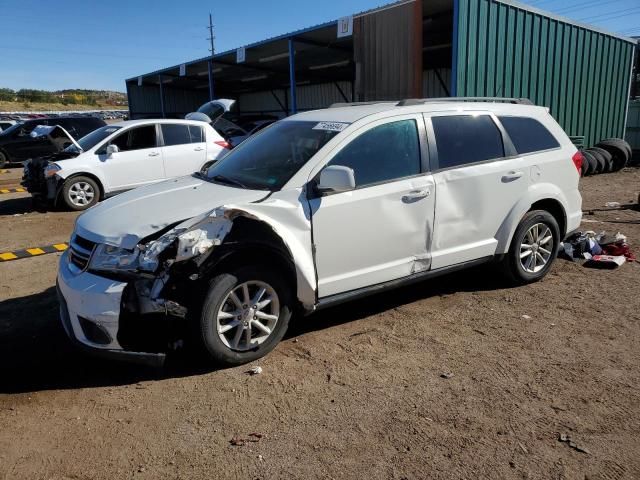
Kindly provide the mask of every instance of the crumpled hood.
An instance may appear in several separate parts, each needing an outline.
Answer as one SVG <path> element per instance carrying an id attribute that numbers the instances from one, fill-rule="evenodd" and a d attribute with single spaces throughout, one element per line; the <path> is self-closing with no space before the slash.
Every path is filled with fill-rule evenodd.
<path id="1" fill-rule="evenodd" d="M 262 199 L 268 195 L 267 191 L 239 189 L 209 182 L 193 176 L 187 176 L 143 187 L 118 195 L 91 208 L 78 217 L 76 224 L 76 234 L 94 242 L 104 243 L 129 249 L 134 248 L 142 239 L 178 222 L 184 221 L 207 212 L 228 203 L 254 202 Z"/>

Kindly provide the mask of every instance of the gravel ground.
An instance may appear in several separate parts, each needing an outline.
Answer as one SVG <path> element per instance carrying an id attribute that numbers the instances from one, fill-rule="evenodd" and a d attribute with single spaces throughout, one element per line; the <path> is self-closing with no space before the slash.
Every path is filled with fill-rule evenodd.
<path id="1" fill-rule="evenodd" d="M 248 366 L 223 370 L 204 370 L 186 355 L 173 358 L 163 370 L 88 358 L 71 348 L 57 321 L 54 288 L 57 254 L 0 264 L 0 478 L 95 479 L 132 478 L 439 478 L 640 479 L 640 319 L 640 263 L 626 264 L 614 271 L 593 270 L 560 259 L 544 281 L 526 287 L 508 288 L 491 268 L 469 270 L 329 310 L 297 321 L 284 341 L 268 357 L 252 364 L 263 366 L 262 375 L 248 376 Z M 0 216 L 3 226 L 0 251 L 67 240 L 76 214 L 32 212 L 26 195 L 0 196 Z M 607 201 L 626 203 L 637 198 L 640 187 L 640 169 L 627 169 L 622 172 L 582 179 L 585 209 L 603 208 Z M 586 217 L 583 228 L 628 234 L 633 250 L 640 254 L 640 211 L 597 211 Z M 572 443 L 559 441 L 560 434 L 569 436 Z"/>

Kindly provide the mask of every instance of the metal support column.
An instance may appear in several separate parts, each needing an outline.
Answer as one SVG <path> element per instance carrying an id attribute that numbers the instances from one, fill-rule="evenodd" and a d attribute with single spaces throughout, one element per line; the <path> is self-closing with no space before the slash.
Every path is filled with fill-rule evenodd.
<path id="1" fill-rule="evenodd" d="M 214 88 L 213 67 L 213 62 L 210 58 L 210 60 L 208 60 L 208 75 L 209 95 L 210 101 L 214 101 Z"/>
<path id="2" fill-rule="evenodd" d="M 160 102 L 161 112 L 162 118 L 166 118 L 165 114 L 164 97 L 163 86 L 162 75 L 158 75 L 159 85 Z"/>
<path id="3" fill-rule="evenodd" d="M 295 63 L 295 48 L 294 41 L 291 37 L 288 41 L 289 43 L 289 63 L 290 83 L 290 87 L 291 105 L 290 107 L 292 115 L 297 113 L 297 97 L 296 86 Z"/>

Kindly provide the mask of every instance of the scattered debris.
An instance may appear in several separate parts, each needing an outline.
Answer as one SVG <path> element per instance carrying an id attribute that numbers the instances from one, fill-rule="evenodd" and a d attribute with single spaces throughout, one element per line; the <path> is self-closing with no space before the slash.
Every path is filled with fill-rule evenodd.
<path id="1" fill-rule="evenodd" d="M 256 367 L 252 367 L 247 373 L 251 375 L 257 375 L 261 374 L 263 370 L 262 367 L 258 366 L 254 366 Z"/>
<path id="2" fill-rule="evenodd" d="M 526 320 L 530 320 L 532 317 L 528 315 L 524 314 L 526 315 L 522 315 L 522 318 Z"/>
<path id="3" fill-rule="evenodd" d="M 610 208 L 617 208 L 621 206 L 621 203 L 619 202 L 613 201 L 611 202 L 607 202 L 605 203 L 605 207 Z"/>
<path id="4" fill-rule="evenodd" d="M 254 443 L 259 442 L 263 435 L 264 434 L 257 433 L 251 433 L 246 437 L 234 437 L 228 442 L 233 446 L 244 446 L 248 443 Z"/>
<path id="5" fill-rule="evenodd" d="M 578 445 L 573 441 L 569 435 L 562 433 L 561 432 L 558 439 L 560 442 L 567 443 L 570 447 L 579 452 L 587 454 L 591 453 L 585 448 Z"/>
<path id="6" fill-rule="evenodd" d="M 441 378 L 448 379 L 452 378 L 454 375 L 453 373 L 449 372 L 445 372 L 445 373 L 440 374 Z"/>
<path id="7" fill-rule="evenodd" d="M 605 231 L 598 233 L 592 231 L 576 232 L 565 240 L 560 246 L 560 253 L 564 258 L 574 261 L 587 260 L 586 266 L 594 266 L 606 268 L 615 268 L 625 263 L 617 258 L 614 259 L 610 257 L 622 257 L 627 260 L 633 261 L 637 258 L 631 251 L 627 242 L 627 237 L 619 232 L 614 235 L 609 235 Z"/>

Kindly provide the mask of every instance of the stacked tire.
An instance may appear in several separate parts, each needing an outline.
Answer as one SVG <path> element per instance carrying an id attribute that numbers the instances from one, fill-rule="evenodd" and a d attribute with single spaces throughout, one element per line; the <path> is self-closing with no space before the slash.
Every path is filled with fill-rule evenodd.
<path id="1" fill-rule="evenodd" d="M 585 149 L 582 151 L 584 159 L 582 167 L 582 175 L 585 176 L 618 171 L 625 167 L 628 163 L 632 155 L 632 150 L 630 145 L 625 141 L 621 139 L 610 138 L 601 141 L 596 146 Z"/>

